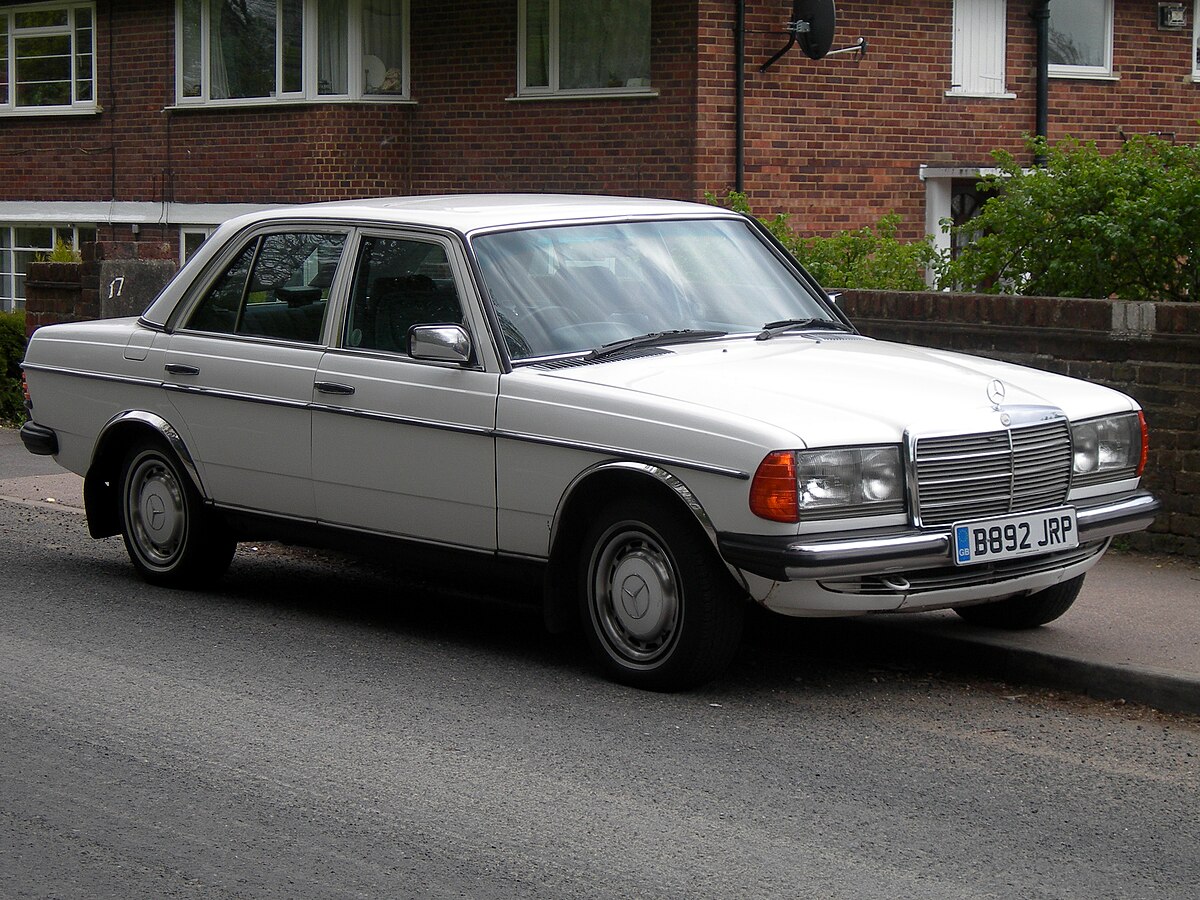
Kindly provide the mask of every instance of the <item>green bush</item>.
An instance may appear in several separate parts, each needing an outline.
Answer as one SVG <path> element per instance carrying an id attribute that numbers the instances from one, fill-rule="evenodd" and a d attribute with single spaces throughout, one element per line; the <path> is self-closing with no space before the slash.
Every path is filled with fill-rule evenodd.
<path id="1" fill-rule="evenodd" d="M 920 291 L 927 289 L 925 270 L 938 270 L 940 257 L 929 238 L 906 243 L 895 237 L 901 217 L 892 213 L 882 217 L 876 226 L 869 226 L 853 231 L 842 231 L 832 236 L 801 237 L 790 225 L 788 216 L 780 213 L 769 219 L 758 218 L 823 286 L 834 288 Z M 708 203 L 725 206 L 739 212 L 751 214 L 746 195 L 730 191 L 723 200 L 710 193 L 705 195 Z"/>
<path id="2" fill-rule="evenodd" d="M 1176 301 L 1200 299 L 1200 149 L 1193 145 L 1178 145 L 1151 136 L 1128 139 L 1118 151 L 1104 157 L 1094 145 L 1068 140 L 1052 146 L 1041 140 L 1030 140 L 1029 150 L 1045 158 L 1045 165 L 1026 170 L 1006 151 L 993 153 L 1001 171 L 980 183 L 991 195 L 976 218 L 956 230 L 971 240 L 942 273 L 942 284 L 972 289 L 1029 295 Z"/>
<path id="3" fill-rule="evenodd" d="M 20 364 L 23 359 L 27 341 L 25 331 L 25 316 L 23 311 L 11 312 L 0 312 L 0 424 L 19 424 L 26 418 L 21 380 Z"/>

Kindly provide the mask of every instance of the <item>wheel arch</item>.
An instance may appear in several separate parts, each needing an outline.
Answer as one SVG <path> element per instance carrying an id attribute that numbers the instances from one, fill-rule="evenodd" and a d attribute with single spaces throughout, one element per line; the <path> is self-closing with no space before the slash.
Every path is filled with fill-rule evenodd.
<path id="1" fill-rule="evenodd" d="M 122 463 L 128 449 L 138 437 L 155 439 L 164 443 L 178 459 L 187 476 L 202 498 L 207 496 L 195 464 L 182 438 L 172 424 L 160 415 L 142 410 L 126 410 L 110 419 L 100 431 L 84 481 L 84 497 L 89 533 L 96 538 L 111 536 L 120 533 L 120 517 L 118 508 L 119 490 L 118 480 Z"/>
<path id="2" fill-rule="evenodd" d="M 718 553 L 716 529 L 702 503 L 684 481 L 665 468 L 649 463 L 625 460 L 610 460 L 593 465 L 576 476 L 564 492 L 551 524 L 549 563 L 545 582 L 544 613 L 547 627 L 554 633 L 569 630 L 575 620 L 575 608 L 573 604 L 576 555 L 588 525 L 587 511 L 617 496 L 651 493 L 679 511 L 704 534 L 714 553 Z M 730 568 L 731 576 L 744 588 L 744 581 Z"/>

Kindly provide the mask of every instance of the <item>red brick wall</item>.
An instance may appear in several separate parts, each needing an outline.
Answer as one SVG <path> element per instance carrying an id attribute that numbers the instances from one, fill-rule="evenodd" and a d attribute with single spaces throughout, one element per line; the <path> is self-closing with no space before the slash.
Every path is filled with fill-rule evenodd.
<path id="1" fill-rule="evenodd" d="M 906 237 L 918 237 L 924 229 L 924 188 L 918 177 L 918 166 L 987 166 L 998 146 L 1023 156 L 1023 135 L 1035 131 L 1035 27 L 1029 16 L 1033 0 L 1008 0 L 1007 88 L 1017 99 L 975 99 L 946 97 L 951 78 L 952 0 L 902 0 L 886 3 L 839 0 L 837 47 L 849 46 L 861 36 L 869 40 L 866 58 L 843 55 L 812 62 L 796 48 L 765 73 L 757 71 L 785 42 L 784 35 L 752 33 L 747 36 L 746 187 L 756 212 L 790 212 L 798 229 L 822 233 L 872 224 L 890 210 L 904 215 Z M 1161 33 L 1157 28 L 1157 5 L 1143 0 L 1116 0 L 1114 64 L 1119 81 L 1050 80 L 1049 135 L 1052 141 L 1071 135 L 1113 149 L 1124 133 L 1174 132 L 1180 142 L 1200 140 L 1200 85 L 1191 82 L 1191 3 L 1186 30 Z M 711 112 L 702 124 L 699 182 L 722 191 L 734 183 L 732 70 L 735 3 L 701 0 L 700 109 Z M 778 30 L 788 18 L 791 5 L 780 0 L 751 0 L 748 30 Z"/>
<path id="2" fill-rule="evenodd" d="M 708 189 L 720 193 L 734 185 L 734 0 L 653 0 L 652 78 L 657 98 L 516 101 L 517 0 L 411 0 L 412 104 L 312 104 L 234 109 L 174 110 L 174 2 L 168 0 L 98 0 L 97 21 L 100 116 L 0 118 L 0 201 L 102 200 L 198 203 L 289 202 L 390 194 L 474 190 L 553 190 L 639 194 L 700 199 Z M 786 41 L 780 30 L 791 12 L 788 0 L 747 0 L 746 186 L 757 212 L 789 212 L 800 230 L 822 233 L 874 223 L 887 211 L 903 213 L 905 237 L 917 237 L 924 228 L 924 188 L 917 175 L 919 165 L 987 165 L 996 146 L 1022 153 L 1022 135 L 1034 128 L 1033 24 L 1028 15 L 1032 0 L 1009 0 L 1007 86 L 1016 100 L 946 98 L 950 77 L 952 0 L 901 0 L 882 4 L 842 0 L 836 47 L 867 37 L 866 58 L 843 55 L 812 62 L 795 48 L 765 74 L 757 70 Z M 1189 142 L 1200 138 L 1200 86 L 1190 81 L 1191 30 L 1159 32 L 1154 2 L 1116 0 L 1115 81 L 1051 80 L 1050 137 L 1072 134 L 1115 148 L 1122 132 L 1168 131 Z M 147 227 L 143 236 L 165 239 L 165 230 Z M 105 228 L 100 239 L 126 235 Z"/>

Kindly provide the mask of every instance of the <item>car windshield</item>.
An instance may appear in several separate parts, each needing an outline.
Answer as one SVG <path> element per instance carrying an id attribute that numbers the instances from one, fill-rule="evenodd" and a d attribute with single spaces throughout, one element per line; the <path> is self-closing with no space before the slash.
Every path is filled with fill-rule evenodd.
<path id="1" fill-rule="evenodd" d="M 727 219 L 696 220 L 608 223 L 536 228 L 480 235 L 473 243 L 486 287 L 494 305 L 512 359 L 519 360 L 590 351 L 610 343 L 657 333 L 695 332 L 698 340 L 714 333 L 760 333 L 766 323 L 813 319 L 812 327 L 842 327 L 830 311 L 756 235 L 749 223 Z"/>

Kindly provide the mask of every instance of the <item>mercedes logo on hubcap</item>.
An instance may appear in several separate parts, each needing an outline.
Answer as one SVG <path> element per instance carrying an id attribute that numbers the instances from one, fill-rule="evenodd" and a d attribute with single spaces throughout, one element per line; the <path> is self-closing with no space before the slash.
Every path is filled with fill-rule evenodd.
<path id="1" fill-rule="evenodd" d="M 628 614 L 635 619 L 640 619 L 647 613 L 649 606 L 649 594 L 648 587 L 645 582 L 640 576 L 632 575 L 624 580 L 621 586 L 622 605 Z"/>

